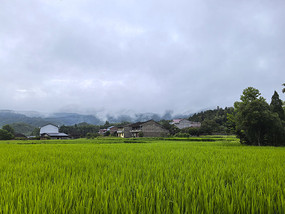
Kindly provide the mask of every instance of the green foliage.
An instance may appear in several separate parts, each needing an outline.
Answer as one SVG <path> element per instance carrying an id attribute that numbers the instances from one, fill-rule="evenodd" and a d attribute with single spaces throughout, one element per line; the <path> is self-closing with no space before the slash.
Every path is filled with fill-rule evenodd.
<path id="1" fill-rule="evenodd" d="M 100 127 L 103 129 L 106 129 L 111 126 L 109 121 L 106 121 L 104 125 Z"/>
<path id="2" fill-rule="evenodd" d="M 227 129 L 227 133 L 236 133 L 236 128 L 235 115 L 234 113 L 230 114 L 228 112 L 227 116 L 227 120 L 226 125 Z"/>
<path id="3" fill-rule="evenodd" d="M 104 136 L 110 136 L 110 131 L 106 131 L 104 134 Z"/>
<path id="4" fill-rule="evenodd" d="M 283 93 L 285 93 L 285 83 L 283 83 L 282 86 L 284 86 L 284 88 L 282 90 Z"/>
<path id="5" fill-rule="evenodd" d="M 14 135 L 10 132 L 6 131 L 8 130 L 0 129 L 0 140 L 10 140 L 14 138 Z"/>
<path id="6" fill-rule="evenodd" d="M 98 133 L 87 133 L 86 136 L 87 139 L 93 139 L 100 136 L 100 134 Z"/>
<path id="7" fill-rule="evenodd" d="M 0 184 L 1 188 L 0 201 L 1 213 L 166 213 L 283 213 L 285 209 L 285 183 L 284 176 L 285 150 L 281 148 L 275 148 L 245 147 L 236 142 L 217 141 L 213 142 L 160 141 L 143 139 L 143 143 L 124 143 L 124 139 L 118 144 L 107 144 L 103 142 L 115 142 L 120 139 L 98 138 L 92 140 L 81 139 L 61 141 L 51 140 L 42 145 L 26 144 L 31 141 L 10 141 L 15 144 L 0 143 L 0 152 L 1 160 L 0 164 L 1 172 Z M 37 143 L 45 141 L 33 141 Z"/>
<path id="8" fill-rule="evenodd" d="M 247 87 L 249 88 L 244 89 L 243 93 L 240 98 L 240 100 L 244 103 L 249 103 L 259 98 L 259 99 L 265 101 L 263 100 L 265 99 L 260 96 L 261 94 L 258 89 L 256 89 L 252 87 Z"/>
<path id="9" fill-rule="evenodd" d="M 188 128 L 188 132 L 190 135 L 191 136 L 200 136 L 201 132 L 200 128 L 190 127 L 192 128 Z"/>
<path id="10" fill-rule="evenodd" d="M 14 130 L 15 133 L 19 133 L 23 134 L 27 136 L 31 135 L 31 131 L 32 133 L 35 128 L 36 127 L 22 122 L 17 122 L 19 123 L 15 123 L 9 124 Z"/>
<path id="11" fill-rule="evenodd" d="M 273 104 L 271 107 L 267 104 L 264 98 L 260 96 L 259 90 L 249 87 L 243 91 L 243 95 L 241 97 L 241 102 L 236 102 L 234 106 L 235 106 L 235 119 L 236 131 L 237 135 L 240 139 L 240 142 L 245 144 L 252 145 L 275 145 L 273 146 L 285 145 L 285 134 L 283 125 L 278 113 L 272 111 L 276 105 L 276 96 L 275 96 Z"/>
<path id="12" fill-rule="evenodd" d="M 272 112 L 276 112 L 278 115 L 280 119 L 284 121 L 285 120 L 285 116 L 284 109 L 282 107 L 282 102 L 280 98 L 279 99 L 279 94 L 275 91 L 273 96 L 272 97 L 270 105 Z"/>
<path id="13" fill-rule="evenodd" d="M 9 125 L 5 125 L 1 128 L 4 130 L 5 130 L 13 135 L 15 134 L 14 129 Z"/>
<path id="14" fill-rule="evenodd" d="M 174 125 L 169 123 L 172 121 L 166 120 L 162 120 L 158 123 L 160 123 L 164 129 L 168 130 L 170 135 L 173 136 L 179 132 L 180 132 L 179 128 L 178 128 Z"/>
<path id="15" fill-rule="evenodd" d="M 190 134 L 188 133 L 178 132 L 180 133 L 177 133 L 173 136 L 180 138 L 185 138 L 185 137 L 189 138 L 190 136 Z"/>
<path id="16" fill-rule="evenodd" d="M 129 124 L 128 122 L 124 122 L 117 124 L 112 124 L 107 121 L 106 122 L 104 125 L 93 125 L 86 123 L 74 124 L 76 125 L 70 126 L 64 126 L 64 125 L 60 127 L 59 131 L 65 133 L 74 138 L 82 138 L 87 137 L 88 132 L 89 133 L 92 134 L 93 137 L 97 134 L 100 129 L 104 129 L 109 127 L 112 126 L 123 126 Z M 109 131 L 107 134 L 110 133 Z M 114 134 L 115 136 L 115 133 Z"/>
<path id="17" fill-rule="evenodd" d="M 144 137 L 144 133 L 143 132 L 139 132 L 139 137 Z"/>
<path id="18" fill-rule="evenodd" d="M 34 128 L 34 130 L 29 134 L 32 136 L 40 137 L 40 128 Z"/>
<path id="19" fill-rule="evenodd" d="M 229 114 L 233 114 L 234 110 L 234 108 L 230 107 L 226 107 L 225 109 L 221 108 L 218 107 L 217 109 L 204 111 L 195 114 L 190 117 L 189 118 L 190 121 L 201 122 L 201 134 L 219 133 L 222 134 L 229 134 L 234 133 L 229 129 L 227 129 L 227 121 L 228 123 L 227 115 Z"/>
<path id="20" fill-rule="evenodd" d="M 210 135 L 214 133 L 218 133 L 219 131 L 219 127 L 218 123 L 217 123 L 213 120 L 204 120 L 201 125 L 201 132 L 204 134 L 208 134 Z"/>
<path id="21" fill-rule="evenodd" d="M 87 135 L 87 133 L 96 134 L 97 134 L 100 128 L 100 126 L 88 124 L 86 123 L 82 123 L 77 125 L 71 126 L 61 126 L 59 130 L 59 131 L 67 134 L 73 137 L 74 138 L 79 138 L 86 137 Z"/>

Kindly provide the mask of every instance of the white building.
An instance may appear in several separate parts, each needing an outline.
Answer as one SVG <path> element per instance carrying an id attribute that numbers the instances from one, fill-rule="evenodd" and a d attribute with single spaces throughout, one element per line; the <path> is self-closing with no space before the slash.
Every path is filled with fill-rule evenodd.
<path id="1" fill-rule="evenodd" d="M 56 126 L 51 124 L 47 124 L 49 125 L 46 125 L 40 128 L 40 134 L 41 138 L 59 139 L 67 139 L 70 137 L 67 134 L 63 133 L 59 133 L 59 129 L 58 126 Z"/>
<path id="2" fill-rule="evenodd" d="M 40 135 L 47 133 L 59 133 L 59 128 L 56 126 L 51 124 L 47 124 L 49 125 L 46 125 L 40 128 Z"/>

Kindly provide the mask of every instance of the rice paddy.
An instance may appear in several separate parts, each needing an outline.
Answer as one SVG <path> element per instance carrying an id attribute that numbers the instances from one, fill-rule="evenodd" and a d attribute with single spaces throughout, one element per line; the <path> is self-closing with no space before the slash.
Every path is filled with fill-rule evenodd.
<path id="1" fill-rule="evenodd" d="M 7 213 L 285 213 L 285 148 L 241 146 L 235 139 L 217 139 L 213 141 L 200 141 L 174 140 L 143 139 L 133 142 L 115 138 L 89 140 L 84 139 L 60 141 L 6 141 L 0 142 L 0 213 Z"/>

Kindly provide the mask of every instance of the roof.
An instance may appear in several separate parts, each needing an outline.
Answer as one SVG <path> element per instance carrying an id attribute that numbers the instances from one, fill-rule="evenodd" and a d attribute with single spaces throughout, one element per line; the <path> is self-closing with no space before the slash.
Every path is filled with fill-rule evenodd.
<path id="1" fill-rule="evenodd" d="M 137 127 L 143 124 L 144 123 L 146 122 L 136 122 L 138 123 L 134 123 L 127 126 L 132 127 Z"/>
<path id="2" fill-rule="evenodd" d="M 64 133 L 46 133 L 48 136 L 53 137 L 68 137 L 68 135 Z"/>
<path id="3" fill-rule="evenodd" d="M 49 125 L 54 126 L 58 128 L 59 126 L 56 125 L 51 123 L 48 123 L 44 125 L 39 128 L 42 128 Z"/>
<path id="4" fill-rule="evenodd" d="M 153 122 L 159 126 L 162 127 L 161 124 L 160 124 L 157 122 L 153 120 L 149 120 L 144 122 L 139 122 L 128 125 L 130 127 L 137 127 L 149 122 Z"/>
<path id="5" fill-rule="evenodd" d="M 175 124 L 176 123 L 180 123 L 180 121 L 185 120 L 180 118 L 178 119 L 173 119 L 172 123 Z"/>

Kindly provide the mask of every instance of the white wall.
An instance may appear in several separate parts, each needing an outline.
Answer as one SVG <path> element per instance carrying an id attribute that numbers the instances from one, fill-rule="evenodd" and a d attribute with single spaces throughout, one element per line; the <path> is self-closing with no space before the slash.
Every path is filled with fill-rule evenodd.
<path id="1" fill-rule="evenodd" d="M 50 124 L 49 125 L 43 126 L 40 130 L 40 134 L 47 133 L 59 133 L 59 131 L 58 127 Z"/>

